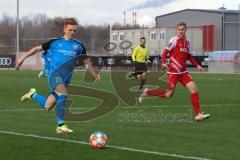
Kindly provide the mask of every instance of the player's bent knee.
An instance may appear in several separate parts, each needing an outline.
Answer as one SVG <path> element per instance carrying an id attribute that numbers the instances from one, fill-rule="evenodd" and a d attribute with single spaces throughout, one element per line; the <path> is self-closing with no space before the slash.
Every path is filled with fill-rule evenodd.
<path id="1" fill-rule="evenodd" d="M 166 91 L 165 97 L 167 98 L 171 98 L 173 94 L 173 91 L 168 91 L 167 93 Z"/>
<path id="2" fill-rule="evenodd" d="M 167 98 L 171 98 L 172 96 L 172 94 L 166 94 L 165 97 Z"/>
<path id="3" fill-rule="evenodd" d="M 193 94 L 194 93 L 198 92 L 198 89 L 195 85 L 192 89 Z"/>
<path id="4" fill-rule="evenodd" d="M 46 106 L 45 107 L 46 112 L 47 111 L 51 111 L 51 108 L 50 108 Z"/>
<path id="5" fill-rule="evenodd" d="M 193 93 L 197 93 L 198 91 L 197 87 L 195 85 L 190 87 L 189 88 L 190 92 Z"/>
<path id="6" fill-rule="evenodd" d="M 191 93 L 197 93 L 198 91 L 198 89 L 195 83 L 194 82 L 190 82 L 190 83 L 186 85 L 186 86 L 190 92 Z"/>
<path id="7" fill-rule="evenodd" d="M 45 105 L 46 112 L 47 111 L 51 111 L 54 106 L 50 105 Z"/>

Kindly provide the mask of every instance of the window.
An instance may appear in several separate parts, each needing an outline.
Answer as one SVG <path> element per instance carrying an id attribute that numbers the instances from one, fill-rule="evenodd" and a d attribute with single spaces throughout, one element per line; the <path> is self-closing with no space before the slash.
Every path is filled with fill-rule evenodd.
<path id="1" fill-rule="evenodd" d="M 139 31 L 141 32 L 138 32 L 139 37 L 140 36 L 143 36 L 144 35 L 143 32 Z"/>
<path id="2" fill-rule="evenodd" d="M 157 33 L 151 33 L 151 40 L 157 40 Z"/>
<path id="3" fill-rule="evenodd" d="M 165 32 L 160 32 L 159 34 L 159 38 L 160 40 L 164 40 L 165 38 Z"/>
<path id="4" fill-rule="evenodd" d="M 112 37 L 113 41 L 118 41 L 118 34 L 113 34 Z"/>
<path id="5" fill-rule="evenodd" d="M 120 34 L 120 38 L 119 36 L 120 41 L 126 40 L 125 39 L 125 35 L 124 34 Z"/>

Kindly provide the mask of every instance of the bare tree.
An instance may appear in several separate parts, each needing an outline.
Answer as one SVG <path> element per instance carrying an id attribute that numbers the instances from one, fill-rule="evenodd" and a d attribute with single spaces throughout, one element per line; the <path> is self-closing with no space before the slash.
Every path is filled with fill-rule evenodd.
<path id="1" fill-rule="evenodd" d="M 20 19 L 20 36 L 19 34 L 20 40 L 20 51 L 25 51 L 50 39 L 50 38 L 59 37 L 63 36 L 63 27 L 62 29 L 64 17 L 60 17 L 50 18 L 43 14 L 39 14 L 31 18 L 25 16 Z M 109 24 L 97 25 L 85 25 L 79 24 L 77 37 L 76 38 L 82 42 L 86 46 L 88 51 L 95 51 L 95 53 L 103 53 L 103 47 L 105 43 L 109 41 Z M 16 38 L 16 19 L 9 16 L 5 14 L 0 22 L 0 54 L 14 54 L 15 50 Z"/>

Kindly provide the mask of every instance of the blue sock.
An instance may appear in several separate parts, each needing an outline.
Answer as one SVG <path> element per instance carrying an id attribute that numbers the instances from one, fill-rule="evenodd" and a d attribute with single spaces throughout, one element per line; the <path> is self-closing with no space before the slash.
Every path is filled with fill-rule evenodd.
<path id="1" fill-rule="evenodd" d="M 58 95 L 57 103 L 56 106 L 55 110 L 57 118 L 57 124 L 60 125 L 64 124 L 64 116 L 65 108 L 67 97 L 67 95 Z"/>
<path id="2" fill-rule="evenodd" d="M 41 108 L 45 109 L 46 100 L 47 100 L 45 97 L 40 95 L 36 93 L 35 92 L 32 96 L 32 97 L 41 107 Z"/>

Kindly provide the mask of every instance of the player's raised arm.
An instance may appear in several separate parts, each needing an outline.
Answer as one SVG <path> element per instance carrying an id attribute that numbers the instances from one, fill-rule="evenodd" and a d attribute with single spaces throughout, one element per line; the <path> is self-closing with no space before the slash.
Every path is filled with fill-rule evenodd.
<path id="1" fill-rule="evenodd" d="M 204 71 L 203 67 L 199 64 L 197 62 L 192 56 L 190 53 L 188 56 L 188 60 L 197 68 L 198 68 L 199 71 L 204 72 Z"/>
<path id="2" fill-rule="evenodd" d="M 161 69 L 162 71 L 166 71 L 168 68 L 166 62 L 167 57 L 169 52 L 169 50 L 165 48 L 161 56 L 162 60 L 162 64 Z"/>
<path id="3" fill-rule="evenodd" d="M 167 57 L 169 53 L 176 45 L 176 38 L 174 37 L 170 39 L 168 43 L 168 46 L 164 48 L 164 50 L 161 56 L 162 60 L 162 66 L 167 67 L 166 62 Z"/>
<path id="4" fill-rule="evenodd" d="M 197 62 L 193 57 L 191 54 L 192 49 L 190 41 L 188 39 L 189 49 L 188 57 L 187 57 L 190 62 L 197 68 L 198 68 L 199 71 L 204 72 L 204 71 L 203 67 L 199 64 Z"/>
<path id="5" fill-rule="evenodd" d="M 161 56 L 162 60 L 162 65 L 165 65 L 166 67 L 166 61 L 169 51 L 169 50 L 165 48 Z"/>
<path id="6" fill-rule="evenodd" d="M 42 45 L 38 45 L 40 46 L 37 46 L 31 49 L 26 53 L 17 59 L 16 62 L 15 68 L 18 69 L 19 69 L 22 64 L 26 58 L 27 58 L 33 55 L 38 52 L 43 50 Z"/>
<path id="7" fill-rule="evenodd" d="M 87 66 L 87 70 L 90 71 L 90 72 L 94 78 L 96 82 L 97 81 L 100 80 L 100 75 L 99 75 L 96 73 L 94 68 L 90 59 L 87 55 L 86 50 L 84 46 L 84 45 L 77 41 L 79 43 L 80 43 L 82 50 L 79 51 L 80 55 L 78 58 L 77 62 L 78 64 L 81 60 L 82 59 L 83 59 L 83 63 Z"/>
<path id="8" fill-rule="evenodd" d="M 100 75 L 99 75 L 96 73 L 91 61 L 88 57 L 87 59 L 84 59 L 84 63 L 87 67 L 88 71 L 90 71 L 90 72 L 94 78 L 96 80 L 94 81 L 99 81 L 100 79 Z"/>

